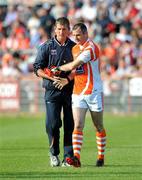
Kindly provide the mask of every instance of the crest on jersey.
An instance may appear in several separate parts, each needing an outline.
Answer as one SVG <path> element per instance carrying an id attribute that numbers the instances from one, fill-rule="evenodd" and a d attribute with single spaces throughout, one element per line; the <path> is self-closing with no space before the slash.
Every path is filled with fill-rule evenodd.
<path id="1" fill-rule="evenodd" d="M 51 49 L 51 55 L 57 55 L 57 50 L 55 49 Z"/>
<path id="2" fill-rule="evenodd" d="M 84 74 L 85 70 L 84 72 L 84 68 L 82 64 L 81 66 L 77 67 L 76 70 L 76 74 Z"/>

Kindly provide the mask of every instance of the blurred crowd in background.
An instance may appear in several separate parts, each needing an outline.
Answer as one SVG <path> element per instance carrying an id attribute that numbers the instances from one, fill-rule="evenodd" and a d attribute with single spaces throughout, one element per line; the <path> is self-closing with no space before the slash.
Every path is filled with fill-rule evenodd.
<path id="1" fill-rule="evenodd" d="M 76 22 L 83 22 L 87 25 L 89 32 L 89 37 L 100 46 L 101 52 L 101 57 L 100 55 L 101 62 L 102 76 L 103 80 L 120 80 L 126 78 L 137 77 L 142 77 L 142 0 L 74 0 L 66 1 L 60 0 L 53 2 L 47 0 L 45 3 L 39 1 L 31 6 L 22 3 L 16 4 L 0 5 L 0 77 L 12 77 L 18 78 L 22 75 L 26 76 L 33 73 L 33 62 L 34 62 L 37 50 L 41 43 L 49 40 L 53 35 L 53 31 L 55 20 L 60 17 L 65 16 L 69 18 L 72 27 Z"/>

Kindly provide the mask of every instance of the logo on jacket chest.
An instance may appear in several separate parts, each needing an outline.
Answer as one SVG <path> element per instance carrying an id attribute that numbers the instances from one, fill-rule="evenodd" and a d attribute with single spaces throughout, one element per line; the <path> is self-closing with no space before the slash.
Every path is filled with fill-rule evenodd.
<path id="1" fill-rule="evenodd" d="M 76 68 L 76 74 L 81 75 L 79 74 L 84 74 L 85 72 L 84 67 L 85 66 L 81 65 L 80 66 Z"/>
<path id="2" fill-rule="evenodd" d="M 57 50 L 55 49 L 51 49 L 51 55 L 57 55 Z"/>

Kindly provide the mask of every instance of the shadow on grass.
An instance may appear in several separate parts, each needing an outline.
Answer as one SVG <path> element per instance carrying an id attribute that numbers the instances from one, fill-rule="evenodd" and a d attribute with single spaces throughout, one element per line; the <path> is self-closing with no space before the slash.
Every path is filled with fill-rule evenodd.
<path id="1" fill-rule="evenodd" d="M 123 168 L 128 168 L 126 167 L 135 168 L 140 168 L 140 166 L 142 170 L 142 165 L 138 165 L 134 164 L 130 165 L 131 164 L 125 165 L 117 165 L 111 164 L 113 165 L 107 165 L 104 167 L 115 168 L 120 168 L 118 167 Z"/>
<path id="2" fill-rule="evenodd" d="M 140 166 L 142 170 L 142 165 L 138 165 L 134 164 L 130 165 L 131 164 L 127 165 L 122 164 L 124 165 L 111 164 L 113 165 L 110 164 L 108 165 L 106 165 L 102 167 L 97 167 L 94 165 L 84 165 L 81 167 L 90 168 L 94 168 L 92 167 L 101 169 L 106 168 L 128 168 L 126 167 L 135 168 L 140 168 Z"/>
<path id="3" fill-rule="evenodd" d="M 16 147 L 12 147 L 10 148 L 8 147 L 9 148 L 2 147 L 4 148 L 0 148 L 0 152 L 1 151 L 5 150 L 3 151 L 7 150 L 10 151 L 8 150 L 12 151 L 16 151 L 14 150 L 18 151 L 22 151 L 25 150 L 23 151 L 30 150 L 47 150 L 47 147 L 23 147 L 25 146 L 21 147 L 20 146 Z"/>
<path id="4" fill-rule="evenodd" d="M 89 171 L 85 172 L 87 171 L 81 172 L 83 171 L 75 172 L 76 171 L 69 172 L 57 171 L 53 171 L 51 172 L 18 172 L 12 173 L 10 172 L 0 173 L 0 178 L 12 178 L 14 179 L 21 178 L 25 179 L 24 178 L 30 179 L 31 178 L 37 179 L 35 178 L 47 178 L 62 179 L 67 178 L 65 179 L 79 178 L 96 177 L 105 177 L 122 176 L 126 177 L 131 176 L 141 177 L 142 173 L 142 172 L 124 172 L 109 172 L 111 171 L 106 172 L 102 171 L 91 173 Z"/>

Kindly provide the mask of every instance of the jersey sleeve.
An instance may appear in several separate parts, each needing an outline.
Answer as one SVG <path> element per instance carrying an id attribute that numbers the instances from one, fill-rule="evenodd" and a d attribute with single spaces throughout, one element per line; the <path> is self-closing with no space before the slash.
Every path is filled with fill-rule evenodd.
<path id="1" fill-rule="evenodd" d="M 46 46 L 43 46 L 39 47 L 37 55 L 35 61 L 33 65 L 34 69 L 34 73 L 37 74 L 37 70 L 40 69 L 45 69 L 43 68 L 47 67 L 47 61 L 48 63 L 47 56 L 48 58 L 47 51 L 48 53 Z"/>
<path id="2" fill-rule="evenodd" d="M 88 50 L 84 50 L 77 58 L 77 60 L 81 60 L 82 62 L 86 63 L 91 60 L 91 54 L 89 48 Z"/>
<path id="3" fill-rule="evenodd" d="M 85 63 L 86 63 L 93 60 L 96 61 L 94 60 L 98 59 L 99 55 L 99 50 L 98 46 L 94 45 L 92 46 L 90 46 L 84 49 L 83 52 L 81 52 L 79 56 L 76 58 L 84 62 Z"/>

